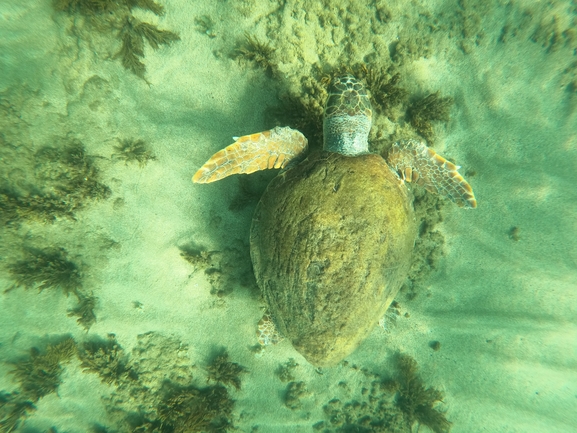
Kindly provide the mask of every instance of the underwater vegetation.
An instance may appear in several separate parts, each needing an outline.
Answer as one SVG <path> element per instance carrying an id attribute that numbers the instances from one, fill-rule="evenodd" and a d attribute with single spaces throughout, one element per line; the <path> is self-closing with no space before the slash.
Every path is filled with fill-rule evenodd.
<path id="1" fill-rule="evenodd" d="M 207 35 L 210 38 L 215 38 L 216 34 L 214 30 L 214 26 L 215 26 L 214 22 L 210 17 L 206 15 L 201 15 L 203 16 L 196 17 L 194 20 L 196 30 L 203 34 Z"/>
<path id="2" fill-rule="evenodd" d="M 381 433 L 397 432 L 410 433 L 419 431 L 421 424 L 426 426 L 435 433 L 446 433 L 450 431 L 451 424 L 437 406 L 443 397 L 442 393 L 434 388 L 426 386 L 418 374 L 417 362 L 408 355 L 397 355 L 396 364 L 396 374 L 391 378 L 384 378 L 380 375 L 364 371 L 360 371 L 371 383 L 362 386 L 360 394 L 354 399 L 345 403 L 337 398 L 331 400 L 323 407 L 327 420 L 319 422 L 313 425 L 313 429 L 325 433 L 344 433 L 348 432 Z M 348 384 L 344 383 L 345 389 Z"/>
<path id="3" fill-rule="evenodd" d="M 381 389 L 379 381 L 374 381 L 366 391 L 355 399 L 345 403 L 336 398 L 329 401 L 323 408 L 327 421 L 321 421 L 313 425 L 313 430 L 325 433 L 343 433 L 352 432 L 375 433 L 412 433 L 404 422 L 402 414 L 394 405 L 393 397 L 394 393 Z"/>
<path id="4" fill-rule="evenodd" d="M 416 423 L 427 426 L 436 433 L 444 433 L 450 430 L 451 423 L 446 419 L 445 414 L 436 408 L 437 403 L 442 402 L 443 398 L 443 393 L 435 388 L 427 387 L 418 375 L 418 369 L 416 361 L 408 355 L 399 355 L 398 361 L 398 374 L 395 380 L 398 390 L 396 399 L 396 403 L 403 413 L 407 424 L 411 427 Z"/>
<path id="5" fill-rule="evenodd" d="M 222 433 L 234 429 L 232 422 L 232 411 L 234 407 L 234 401 L 224 383 L 219 381 L 213 385 L 199 387 L 198 383 L 206 383 L 210 377 L 204 377 L 194 380 L 192 374 L 194 368 L 187 355 L 188 348 L 178 340 L 151 332 L 138 336 L 138 343 L 130 354 L 125 355 L 113 335 L 109 335 L 108 339 L 85 343 L 79 353 L 84 371 L 98 374 L 104 382 L 113 385 L 115 389 L 110 396 L 104 399 L 113 425 L 110 431 L 121 431 L 158 433 L 193 432 L 207 432 Z M 231 378 L 238 374 L 239 365 L 229 360 L 223 351 L 212 363 L 219 372 L 215 374 L 209 373 L 211 380 L 223 380 L 234 386 L 235 381 Z M 89 365 L 86 361 L 87 353 L 91 359 Z M 111 361 L 112 369 L 107 362 L 107 357 Z"/>
<path id="6" fill-rule="evenodd" d="M 308 390 L 305 382 L 301 381 L 291 381 L 287 386 L 287 387 L 284 399 L 285 405 L 288 408 L 292 410 L 297 410 L 302 408 L 302 404 L 301 399 L 306 397 L 311 394 Z"/>
<path id="7" fill-rule="evenodd" d="M 35 158 L 37 162 L 35 169 L 36 176 L 41 180 L 51 182 L 51 187 L 55 192 L 69 200 L 71 195 L 75 198 L 107 198 L 110 194 L 109 188 L 99 182 L 99 171 L 94 163 L 95 157 L 87 154 L 83 144 L 78 139 L 73 139 L 70 143 L 66 143 L 61 147 L 43 147 L 36 153 Z"/>
<path id="8" fill-rule="evenodd" d="M 161 429 L 156 431 L 169 433 L 184 433 L 203 432 L 212 433 L 225 432 L 232 428 L 231 416 L 234 402 L 229 396 L 227 389 L 222 384 L 203 388 L 198 388 L 193 386 L 182 388 L 177 388 L 171 391 L 158 407 L 158 419 L 161 424 Z"/>
<path id="9" fill-rule="evenodd" d="M 384 78 L 385 76 L 382 72 L 371 74 L 372 68 L 366 78 L 366 81 L 369 88 L 378 107 L 385 111 L 389 110 L 392 107 L 402 103 L 406 99 L 408 92 L 404 89 L 397 86 L 397 85 L 401 78 L 399 73 L 396 73 L 389 78 L 388 79 Z"/>
<path id="10" fill-rule="evenodd" d="M 85 15 L 96 14 L 106 12 L 113 12 L 126 7 L 130 9 L 137 7 L 145 10 L 149 10 L 157 15 L 161 15 L 165 12 L 163 6 L 151 0 L 53 0 L 53 7 L 59 11 L 65 11 L 71 13 L 77 12 Z"/>
<path id="11" fill-rule="evenodd" d="M 96 322 L 96 317 L 94 313 L 94 309 L 96 306 L 97 298 L 91 294 L 89 295 L 85 295 L 81 293 L 78 293 L 78 305 L 68 311 L 68 316 L 72 317 L 73 316 L 77 316 L 77 323 L 81 326 L 87 331 L 89 330 L 92 325 Z"/>
<path id="12" fill-rule="evenodd" d="M 208 380 L 220 383 L 226 385 L 232 385 L 235 389 L 240 390 L 241 388 L 241 382 L 240 375 L 247 372 L 246 368 L 236 363 L 229 361 L 229 354 L 225 351 L 218 355 L 217 355 L 207 367 L 208 376 Z"/>
<path id="13" fill-rule="evenodd" d="M 17 392 L 9 393 L 0 391 L 0 432 L 5 433 L 10 433 L 16 430 L 27 417 L 31 415 L 36 408 L 31 401 L 26 399 Z"/>
<path id="14" fill-rule="evenodd" d="M 139 36 L 144 40 L 146 40 L 151 47 L 155 50 L 159 49 L 161 45 L 168 45 L 175 41 L 180 40 L 180 37 L 176 34 L 172 32 L 164 30 L 159 30 L 155 25 L 135 20 L 131 22 L 133 33 Z"/>
<path id="15" fill-rule="evenodd" d="M 20 394 L 34 402 L 46 395 L 56 391 L 61 382 L 62 365 L 72 359 L 76 353 L 76 346 L 73 338 L 67 338 L 60 343 L 48 346 L 44 354 L 35 348 L 32 349 L 29 357 L 20 361 L 13 363 L 13 368 L 10 372 L 20 384 Z"/>
<path id="16" fill-rule="evenodd" d="M 81 367 L 88 371 L 98 373 L 106 383 L 119 383 L 108 378 L 122 376 L 119 372 L 118 362 L 115 361 L 121 356 L 110 355 L 121 352 L 113 337 L 109 337 L 106 342 L 84 343 L 83 349 L 79 349 L 73 338 L 65 337 L 57 344 L 49 344 L 43 352 L 36 348 L 32 348 L 28 357 L 11 363 L 13 367 L 10 372 L 19 384 L 19 389 L 10 393 L 0 390 L 0 432 L 5 433 L 16 431 L 26 419 L 35 409 L 35 403 L 43 397 L 56 391 L 62 382 L 61 376 L 65 365 L 76 356 L 82 361 Z M 123 369 L 124 378 L 128 375 L 124 374 L 130 369 Z"/>
<path id="17" fill-rule="evenodd" d="M 53 222 L 58 218 L 66 217 L 74 219 L 74 213 L 71 208 L 70 204 L 65 202 L 62 198 L 52 194 L 32 194 L 22 195 L 12 190 L 5 188 L 0 188 L 0 222 L 4 225 L 17 225 L 20 220 L 35 220 L 43 222 Z"/>
<path id="18" fill-rule="evenodd" d="M 61 382 L 62 366 L 72 359 L 76 353 L 76 347 L 73 338 L 67 337 L 59 343 L 47 346 L 43 354 L 36 348 L 31 348 L 29 356 L 16 362 L 11 363 L 13 367 L 10 372 L 19 383 L 19 390 L 11 393 L 0 391 L 0 432 L 7 433 L 15 431 L 27 417 L 31 415 L 36 408 L 34 404 L 41 398 L 57 390 Z"/>
<path id="19" fill-rule="evenodd" d="M 294 370 L 300 365 L 293 359 L 295 358 L 291 358 L 286 362 L 279 366 L 275 373 L 282 382 L 288 382 L 295 381 Z"/>
<path id="20" fill-rule="evenodd" d="M 180 247 L 181 253 L 181 257 L 193 266 L 193 273 L 204 269 L 204 273 L 211 286 L 211 294 L 215 295 L 219 298 L 223 298 L 233 292 L 234 287 L 239 285 L 257 290 L 256 282 L 252 270 L 252 263 L 250 259 L 250 253 L 247 245 L 239 241 L 238 245 L 224 248 L 222 251 L 209 251 L 195 245 L 185 245 Z"/>
<path id="21" fill-rule="evenodd" d="M 79 291 L 81 287 L 81 276 L 79 268 L 77 264 L 67 259 L 68 253 L 62 248 L 54 248 L 42 249 L 28 248 L 24 250 L 25 252 L 25 259 L 16 262 L 9 266 L 9 272 L 14 281 L 14 285 L 9 290 L 15 287 L 36 288 L 40 291 L 47 289 L 60 289 L 68 296 L 71 292 L 79 297 Z"/>
<path id="22" fill-rule="evenodd" d="M 83 293 L 82 288 L 82 277 L 79 265 L 68 259 L 68 252 L 62 247 L 39 248 L 27 247 L 24 250 L 24 259 L 20 260 L 8 265 L 9 274 L 14 281 L 13 285 L 4 292 L 8 292 L 18 287 L 31 288 L 37 288 L 40 292 L 46 289 L 53 290 L 61 290 L 67 296 L 74 293 L 79 303 L 68 312 L 68 316 L 76 316 L 78 324 L 88 331 L 96 321 L 95 310 L 97 297 Z"/>
<path id="23" fill-rule="evenodd" d="M 144 56 L 144 43 L 141 35 L 135 33 L 131 24 L 127 23 L 126 30 L 122 32 L 121 38 L 122 44 L 120 50 L 117 52 L 115 57 L 120 58 L 124 68 L 130 71 L 138 77 L 143 79 L 146 71 L 146 66 L 141 60 Z"/>
<path id="24" fill-rule="evenodd" d="M 124 67 L 140 78 L 145 79 L 146 68 L 142 60 L 144 56 L 144 43 L 147 42 L 155 51 L 163 45 L 169 45 L 173 42 L 180 40 L 179 34 L 166 30 L 161 30 L 155 25 L 141 21 L 133 16 L 132 9 L 137 8 L 150 11 L 158 16 L 163 15 L 164 7 L 152 0 L 53 0 L 53 6 L 56 11 L 65 12 L 73 16 L 79 15 L 85 17 L 92 25 L 94 30 L 103 33 L 109 33 L 120 40 L 121 46 L 115 57 L 120 58 Z"/>
<path id="25" fill-rule="evenodd" d="M 113 147 L 116 151 L 112 156 L 119 159 L 124 160 L 127 165 L 130 162 L 138 162 L 140 167 L 146 165 L 148 161 L 157 159 L 156 158 L 153 153 L 149 150 L 147 145 L 143 140 L 137 139 L 120 139 L 120 144 Z"/>
<path id="26" fill-rule="evenodd" d="M 50 344 L 42 351 L 32 347 L 29 356 L 12 363 L 11 373 L 19 384 L 18 389 L 12 392 L 0 391 L 0 433 L 15 432 L 35 409 L 35 403 L 41 398 L 56 391 L 62 382 L 61 376 L 65 365 L 75 357 L 79 359 L 81 365 L 73 364 L 68 368 L 81 368 L 84 372 L 98 375 L 102 382 L 115 387 L 108 397 L 103 397 L 114 428 L 98 425 L 94 431 L 123 431 L 156 433 L 195 432 L 223 433 L 233 430 L 232 413 L 235 402 L 230 395 L 227 385 L 240 389 L 239 375 L 246 372 L 245 368 L 230 360 L 226 351 L 219 354 L 207 369 L 207 376 L 199 382 L 211 380 L 217 383 L 207 386 L 197 386 L 190 373 L 194 368 L 186 354 L 188 348 L 179 341 L 153 333 L 139 335 L 138 343 L 130 355 L 125 352 L 112 333 L 105 338 L 97 337 L 77 344 L 71 337 L 66 337 L 56 344 Z"/>
<path id="27" fill-rule="evenodd" d="M 216 380 L 217 384 L 201 387 L 192 382 L 192 364 L 186 355 L 187 347 L 179 341 L 153 333 L 138 335 L 138 343 L 130 355 L 125 353 L 113 334 L 109 334 L 106 338 L 95 338 L 79 343 L 68 337 L 56 344 L 48 345 L 44 352 L 32 348 L 30 356 L 13 363 L 12 374 L 19 384 L 19 389 L 11 393 L 0 391 L 0 433 L 15 432 L 35 409 L 34 404 L 42 397 L 56 391 L 61 382 L 62 367 L 75 356 L 80 360 L 80 368 L 86 373 L 97 374 L 103 382 L 115 388 L 104 399 L 113 426 L 93 425 L 92 432 L 121 431 L 159 433 L 190 433 L 194 432 L 223 433 L 233 430 L 232 413 L 235 404 L 225 384 L 240 388 L 240 383 L 234 379 L 244 368 L 228 359 L 226 352 L 221 353 L 212 364 L 216 373 L 210 373 L 211 380 Z M 78 368 L 74 364 L 68 368 Z"/>
<path id="28" fill-rule="evenodd" d="M 446 122 L 450 120 L 450 109 L 454 102 L 453 98 L 449 97 L 441 97 L 438 91 L 410 104 L 407 113 L 407 117 L 410 123 L 416 131 L 430 143 L 432 143 L 434 138 L 433 121 L 444 121 Z"/>
<path id="29" fill-rule="evenodd" d="M 83 208 L 88 200 L 99 200 L 108 198 L 111 193 L 110 189 L 100 181 L 100 172 L 94 162 L 95 158 L 87 154 L 82 143 L 76 139 L 59 148 L 53 147 L 43 147 L 34 154 L 35 167 L 33 173 L 33 179 L 26 179 L 27 187 L 23 190 L 18 191 L 10 185 L 9 179 L 3 179 L 0 183 L 0 222 L 6 225 L 18 225 L 23 220 L 31 220 L 52 223 L 58 218 L 66 217 L 74 219 L 77 211 Z"/>
<path id="30" fill-rule="evenodd" d="M 228 284 L 227 276 L 222 270 L 224 255 L 219 251 L 207 251 L 191 245 L 182 246 L 180 255 L 189 263 L 193 266 L 193 273 L 204 269 L 204 273 L 211 286 L 211 293 L 220 298 L 232 293 L 233 288 L 232 284 Z"/>
<path id="31" fill-rule="evenodd" d="M 67 295 L 74 294 L 79 303 L 70 315 L 77 315 L 79 324 L 87 330 L 96 319 L 92 310 L 95 305 L 94 298 L 82 293 L 81 267 L 75 260 L 71 260 L 66 249 L 58 245 L 41 246 L 28 244 L 17 231 L 24 224 L 34 222 L 55 223 L 62 218 L 76 220 L 76 214 L 91 202 L 108 198 L 111 193 L 110 188 L 101 182 L 101 175 L 96 163 L 98 157 L 88 154 L 82 142 L 73 138 L 54 137 L 49 146 L 36 147 L 30 140 L 26 122 L 21 119 L 22 115 L 9 100 L 0 95 L 0 137 L 2 166 L 0 170 L 0 237 L 6 234 L 5 248 L 10 252 L 3 265 L 14 283 L 5 292 L 20 287 L 54 291 L 58 290 Z M 22 249 L 13 245 L 23 245 Z"/>
<path id="32" fill-rule="evenodd" d="M 141 60 L 144 56 L 144 41 L 147 41 L 150 46 L 156 50 L 162 45 L 170 45 L 172 42 L 180 40 L 178 34 L 165 30 L 160 30 L 154 25 L 140 21 L 133 17 L 127 17 L 125 24 L 119 35 L 122 42 L 121 48 L 118 52 L 116 56 L 121 58 L 123 66 L 140 78 L 145 79 L 144 75 L 146 71 L 146 67 Z"/>
<path id="33" fill-rule="evenodd" d="M 276 49 L 266 42 L 262 42 L 255 36 L 246 33 L 244 40 L 237 49 L 235 53 L 236 57 L 253 63 L 264 70 L 268 75 L 272 75 L 276 70 L 276 64 L 273 60 L 273 55 Z"/>
<path id="34" fill-rule="evenodd" d="M 212 269 L 217 269 L 217 264 L 213 262 L 212 257 L 219 252 L 213 251 L 208 251 L 196 246 L 192 245 L 186 245 L 181 247 L 180 248 L 181 252 L 180 254 L 182 258 L 192 265 L 195 272 L 201 269 L 205 269 L 206 274 L 210 274 L 214 272 Z"/>
<path id="35" fill-rule="evenodd" d="M 97 374 L 103 383 L 112 384 L 119 384 L 126 381 L 135 379 L 136 375 L 127 363 L 127 357 L 122 348 L 118 343 L 114 334 L 108 334 L 107 339 L 97 338 L 84 342 L 78 352 L 78 356 L 81 362 L 81 367 L 85 372 L 89 372 Z"/>

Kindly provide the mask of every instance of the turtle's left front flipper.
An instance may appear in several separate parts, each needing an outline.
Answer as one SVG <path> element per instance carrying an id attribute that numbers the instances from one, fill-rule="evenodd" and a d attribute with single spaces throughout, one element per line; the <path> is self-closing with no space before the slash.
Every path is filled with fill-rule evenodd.
<path id="1" fill-rule="evenodd" d="M 408 182 L 414 182 L 425 187 L 427 191 L 435 193 L 450 199 L 460 207 L 471 208 L 476 208 L 477 204 L 471 187 L 467 182 L 458 172 L 459 167 L 448 161 L 422 142 L 411 139 L 401 141 L 394 144 L 388 156 L 388 162 L 400 175 L 402 179 Z"/>
<path id="2" fill-rule="evenodd" d="M 195 174 L 192 179 L 194 183 L 210 183 L 234 174 L 247 174 L 266 169 L 283 168 L 292 160 L 306 151 L 308 142 L 302 133 L 288 127 L 276 127 L 271 130 L 236 138 L 234 143 L 213 155 Z"/>

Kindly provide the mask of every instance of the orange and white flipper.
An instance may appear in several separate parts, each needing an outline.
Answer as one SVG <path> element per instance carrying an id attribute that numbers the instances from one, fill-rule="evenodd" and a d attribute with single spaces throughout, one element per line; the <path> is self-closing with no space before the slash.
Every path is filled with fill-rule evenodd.
<path id="1" fill-rule="evenodd" d="M 270 130 L 240 137 L 234 137 L 235 143 L 216 153 L 196 172 L 192 179 L 196 183 L 210 183 L 224 178 L 234 174 L 247 174 L 266 169 L 283 168 L 292 160 L 305 152 L 309 143 L 302 133 L 288 127 L 276 127 Z"/>
<path id="2" fill-rule="evenodd" d="M 265 313 L 258 323 L 257 331 L 257 335 L 258 341 L 261 346 L 273 345 L 283 340 L 283 338 L 278 331 L 269 313 Z"/>
<path id="3" fill-rule="evenodd" d="M 404 181 L 411 182 L 424 186 L 427 191 L 438 194 L 451 200 L 460 207 L 469 208 L 476 208 L 477 204 L 471 187 L 458 172 L 459 167 L 453 164 L 428 147 L 421 141 L 411 139 L 401 141 L 394 144 L 389 154 L 388 159 L 390 166 L 398 172 Z"/>

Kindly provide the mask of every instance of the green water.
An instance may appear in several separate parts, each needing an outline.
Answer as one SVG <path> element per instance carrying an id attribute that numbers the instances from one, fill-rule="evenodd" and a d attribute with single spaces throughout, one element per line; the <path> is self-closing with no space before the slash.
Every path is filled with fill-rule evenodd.
<path id="1" fill-rule="evenodd" d="M 279 432 L 577 432 L 577 193 L 577 6 L 574 1 L 534 2 L 465 1 L 408 2 L 220 1 L 5 1 L 0 8 L 0 432 L 181 432 L 204 431 Z M 274 171 L 235 176 L 205 186 L 191 183 L 192 174 L 213 154 L 242 136 L 282 125 L 301 130 L 314 151 L 322 142 L 322 114 L 328 77 L 350 71 L 369 86 L 374 112 L 369 149 L 385 156 L 395 141 L 408 138 L 425 139 L 436 152 L 457 164 L 474 191 L 479 206 L 467 211 L 412 185 L 419 234 L 407 281 L 380 323 L 350 356 L 334 367 L 315 368 L 286 340 L 263 349 L 257 343 L 256 328 L 266 306 L 252 273 L 248 238 L 252 213 Z M 415 121 L 415 109 L 435 93 L 449 109 L 424 123 Z"/>

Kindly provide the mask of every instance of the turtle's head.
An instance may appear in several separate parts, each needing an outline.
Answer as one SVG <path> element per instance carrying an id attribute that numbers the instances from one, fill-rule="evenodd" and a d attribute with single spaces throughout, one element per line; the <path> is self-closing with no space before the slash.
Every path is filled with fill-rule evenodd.
<path id="1" fill-rule="evenodd" d="M 372 118 L 372 110 L 369 98 L 363 84 L 350 74 L 334 78 L 328 90 L 329 94 L 325 106 L 323 127 L 324 139 L 323 150 L 349 155 L 356 155 L 368 153 L 368 136 L 370 131 Z"/>

